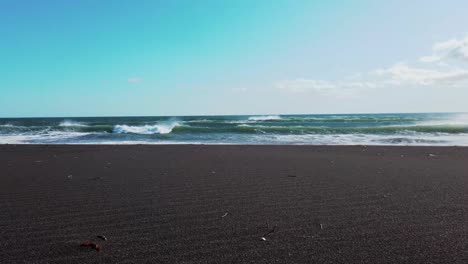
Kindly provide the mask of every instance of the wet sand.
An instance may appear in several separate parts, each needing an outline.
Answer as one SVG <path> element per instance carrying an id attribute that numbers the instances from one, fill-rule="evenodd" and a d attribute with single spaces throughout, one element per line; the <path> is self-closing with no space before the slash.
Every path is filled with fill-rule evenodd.
<path id="1" fill-rule="evenodd" d="M 291 146 L 205 146 L 201 145 L 121 146 L 2 145 L 0 151 L 0 263 L 468 263 L 468 148 L 445 147 Z M 90 247 L 80 247 L 80 243 L 91 239 L 103 248 L 98 252 Z M 103 242 L 97 235 L 104 235 L 109 239 Z"/>

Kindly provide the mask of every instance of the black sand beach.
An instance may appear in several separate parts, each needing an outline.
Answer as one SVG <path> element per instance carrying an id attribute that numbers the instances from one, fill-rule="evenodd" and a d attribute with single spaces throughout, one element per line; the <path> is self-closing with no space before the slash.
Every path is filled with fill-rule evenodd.
<path id="1" fill-rule="evenodd" d="M 167 145 L 154 146 L 2 145 L 0 151 L 0 263 L 468 263 L 468 148 L 448 147 L 282 146 L 239 146 Z M 80 247 L 81 243 L 89 239 L 103 247 L 99 252 L 90 247 Z M 97 235 L 104 235 L 109 240 L 103 241 Z"/>

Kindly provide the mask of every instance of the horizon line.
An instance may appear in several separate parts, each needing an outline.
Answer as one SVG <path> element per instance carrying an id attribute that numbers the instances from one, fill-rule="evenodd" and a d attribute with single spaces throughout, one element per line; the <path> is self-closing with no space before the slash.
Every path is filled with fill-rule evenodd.
<path id="1" fill-rule="evenodd" d="M 188 115 L 112 115 L 108 116 L 104 115 L 88 116 L 29 116 L 7 117 L 0 117 L 0 119 L 17 119 L 40 118 L 98 118 L 106 118 L 129 117 L 203 117 L 226 116 L 285 116 L 318 115 L 373 115 L 396 114 L 467 114 L 468 112 L 450 112 L 452 111 L 444 112 L 437 112 L 431 111 L 433 112 L 364 112 L 346 113 L 342 112 L 332 113 L 285 113 L 281 114 L 277 113 L 259 114 L 210 114 Z"/>

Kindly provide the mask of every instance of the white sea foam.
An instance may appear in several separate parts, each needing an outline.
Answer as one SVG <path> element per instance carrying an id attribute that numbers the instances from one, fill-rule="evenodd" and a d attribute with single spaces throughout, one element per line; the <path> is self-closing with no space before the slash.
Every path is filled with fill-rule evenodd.
<path id="1" fill-rule="evenodd" d="M 263 143 L 259 137 L 259 144 L 288 144 L 311 145 L 391 145 L 414 146 L 468 146 L 468 134 L 440 134 L 436 135 L 429 133 L 409 133 L 407 134 L 381 135 L 357 134 L 331 134 L 287 135 L 275 135 L 265 139 Z"/>
<path id="2" fill-rule="evenodd" d="M 157 124 L 151 125 L 136 126 L 122 125 L 116 125 L 113 130 L 116 133 L 123 133 L 144 134 L 166 134 L 171 133 L 173 129 L 177 126 L 181 126 L 179 122 L 171 121 L 173 122 L 161 122 Z"/>
<path id="3" fill-rule="evenodd" d="M 66 120 L 62 121 L 59 125 L 59 126 L 64 127 L 86 127 L 87 125 L 81 123 L 76 121 L 70 120 Z"/>
<path id="4" fill-rule="evenodd" d="M 219 138 L 211 141 L 195 140 L 191 139 L 174 141 L 172 140 L 131 140 L 123 141 L 117 138 L 115 139 L 82 138 L 93 133 L 51 131 L 41 134 L 27 134 L 5 135 L 0 135 L 0 144 L 104 144 L 205 144 L 209 145 L 226 144 L 251 144 L 255 145 L 268 144 L 316 145 L 395 145 L 430 146 L 468 146 L 468 134 L 440 134 L 436 135 L 428 133 L 415 133 L 387 135 L 351 134 L 320 134 L 298 135 L 245 135 Z"/>
<path id="5" fill-rule="evenodd" d="M 281 120 L 281 117 L 278 115 L 269 115 L 265 116 L 253 116 L 248 118 L 248 120 L 253 121 L 262 121 L 277 120 Z"/>
<path id="6" fill-rule="evenodd" d="M 189 141 L 159 141 L 137 140 L 121 141 L 123 140 L 115 141 L 110 140 L 108 141 L 98 141 L 88 140 L 90 141 L 86 141 L 74 143 L 68 143 L 66 144 L 71 144 L 95 145 L 144 145 L 179 145 L 183 144 L 196 145 L 204 145 L 225 144 L 223 143 L 209 143 Z"/>
<path id="7" fill-rule="evenodd" d="M 192 123 L 207 123 L 220 122 L 219 120 L 207 119 L 197 119 L 193 120 L 187 120 L 183 122 Z"/>
<path id="8" fill-rule="evenodd" d="M 416 125 L 429 126 L 464 126 L 468 127 L 468 114 L 464 113 L 465 114 L 454 114 L 447 117 L 443 117 L 431 120 L 422 121 L 417 123 L 416 124 Z"/>
<path id="9" fill-rule="evenodd" d="M 28 133 L 20 134 L 8 134 L 0 136 L 0 144 L 43 144 L 66 143 L 66 139 L 73 139 L 84 136 L 88 135 L 91 133 L 70 132 L 54 131 L 45 132 L 34 134 L 26 134 Z"/>

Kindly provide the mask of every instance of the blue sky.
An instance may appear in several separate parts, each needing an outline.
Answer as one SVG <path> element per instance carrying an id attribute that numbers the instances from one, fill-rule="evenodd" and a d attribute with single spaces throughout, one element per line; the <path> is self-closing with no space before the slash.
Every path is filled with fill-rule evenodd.
<path id="1" fill-rule="evenodd" d="M 373 1 L 367 0 L 345 1 L 282 0 L 230 1 L 49 1 L 0 0 L 0 117 L 31 116 L 75 116 L 253 114 L 388 112 L 468 111 L 468 21 L 466 1 Z"/>

